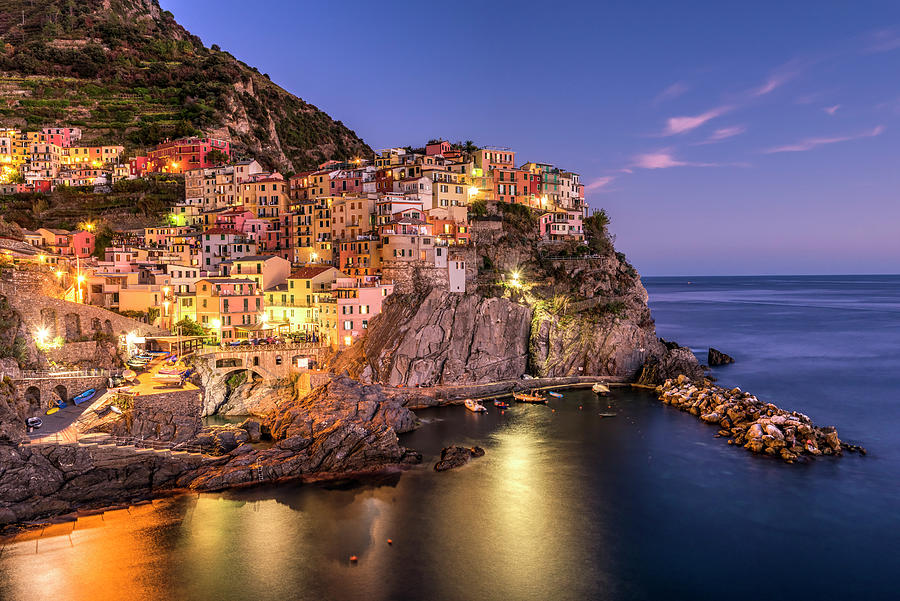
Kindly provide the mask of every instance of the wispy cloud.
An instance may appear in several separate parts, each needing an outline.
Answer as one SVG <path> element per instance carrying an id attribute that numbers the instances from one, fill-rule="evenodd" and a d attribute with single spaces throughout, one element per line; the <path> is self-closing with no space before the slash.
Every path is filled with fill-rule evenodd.
<path id="1" fill-rule="evenodd" d="M 835 114 L 841 106 L 840 104 L 838 104 L 828 107 L 824 107 L 823 110 L 826 113 L 831 116 L 835 115 Z"/>
<path id="2" fill-rule="evenodd" d="M 603 176 L 605 177 L 600 177 L 589 183 L 585 187 L 585 191 L 594 191 L 599 190 L 610 184 L 615 178 L 614 176 Z"/>
<path id="3" fill-rule="evenodd" d="M 717 129 L 705 140 L 697 143 L 697 145 L 713 144 L 741 134 L 745 132 L 747 128 L 742 125 L 727 127 Z"/>
<path id="4" fill-rule="evenodd" d="M 798 76 L 804 68 L 804 62 L 798 59 L 794 59 L 785 64 L 773 71 L 761 85 L 749 91 L 750 97 L 758 97 L 766 95 L 781 87 Z M 807 68 L 810 65 L 806 64 Z"/>
<path id="5" fill-rule="evenodd" d="M 867 54 L 873 54 L 887 52 L 900 48 L 900 32 L 894 29 L 885 29 L 871 32 L 866 38 L 865 45 L 862 51 Z"/>
<path id="6" fill-rule="evenodd" d="M 666 126 L 661 135 L 668 136 L 682 134 L 693 130 L 703 125 L 709 121 L 727 112 L 731 108 L 726 106 L 721 106 L 710 110 L 695 116 L 682 116 L 669 118 L 666 123 Z"/>
<path id="7" fill-rule="evenodd" d="M 685 83 L 680 81 L 672 84 L 666 88 L 655 97 L 652 104 L 656 104 L 679 97 L 685 93 L 691 88 Z"/>
<path id="8" fill-rule="evenodd" d="M 719 164 L 713 163 L 690 162 L 677 159 L 670 149 L 662 149 L 657 151 L 638 155 L 634 158 L 632 167 L 644 169 L 665 169 L 669 168 L 690 166 L 695 167 L 711 167 L 720 166 Z"/>
<path id="9" fill-rule="evenodd" d="M 883 133 L 885 129 L 883 125 L 879 125 L 871 130 L 857 134 L 842 136 L 814 138 L 809 138 L 793 144 L 775 147 L 761 151 L 765 154 L 769 154 L 787 152 L 799 152 L 811 150 L 820 146 L 842 142 L 878 136 Z"/>

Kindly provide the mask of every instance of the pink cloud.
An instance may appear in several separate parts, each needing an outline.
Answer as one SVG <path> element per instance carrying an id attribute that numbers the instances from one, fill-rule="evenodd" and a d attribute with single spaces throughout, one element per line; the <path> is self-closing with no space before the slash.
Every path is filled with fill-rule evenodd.
<path id="1" fill-rule="evenodd" d="M 688 165 L 688 163 L 675 159 L 673 155 L 667 151 L 659 151 L 657 152 L 638 155 L 635 159 L 634 166 L 645 169 L 662 169 Z"/>
<path id="2" fill-rule="evenodd" d="M 769 154 L 785 152 L 798 152 L 807 151 L 823 145 L 879 136 L 885 129 L 882 124 L 869 131 L 858 134 L 845 136 L 821 138 L 809 138 L 793 144 L 770 148 L 763 151 L 764 154 Z"/>
<path id="3" fill-rule="evenodd" d="M 596 179 L 590 183 L 585 186 L 585 191 L 593 191 L 598 190 L 603 188 L 609 184 L 615 179 L 614 176 L 605 176 Z"/>
<path id="4" fill-rule="evenodd" d="M 706 140 L 698 144 L 712 144 L 744 133 L 747 130 L 745 126 L 739 125 L 741 126 L 735 126 L 716 129 Z"/>
<path id="5" fill-rule="evenodd" d="M 699 115 L 693 116 L 670 117 L 667 121 L 666 127 L 662 135 L 667 136 L 682 134 L 693 130 L 728 111 L 731 107 L 717 107 Z"/>
<path id="6" fill-rule="evenodd" d="M 767 95 L 797 77 L 802 69 L 809 66 L 808 61 L 805 62 L 795 59 L 783 65 L 770 75 L 762 85 L 750 91 L 750 95 L 756 97 Z"/>
<path id="7" fill-rule="evenodd" d="M 672 84 L 657 95 L 653 102 L 655 104 L 668 100 L 676 98 L 682 95 L 689 90 L 689 86 L 683 82 L 679 81 Z"/>
<path id="8" fill-rule="evenodd" d="M 823 111 L 828 114 L 828 115 L 833 116 L 841 106 L 842 105 L 839 104 L 823 108 Z"/>

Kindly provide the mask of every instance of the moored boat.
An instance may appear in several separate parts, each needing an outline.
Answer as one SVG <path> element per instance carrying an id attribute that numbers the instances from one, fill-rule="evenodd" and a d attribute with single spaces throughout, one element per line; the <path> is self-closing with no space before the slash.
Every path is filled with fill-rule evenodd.
<path id="1" fill-rule="evenodd" d="M 72 398 L 72 400 L 75 405 L 78 405 L 84 402 L 91 400 L 96 394 L 96 389 L 93 388 L 86 390 Z"/>
<path id="2" fill-rule="evenodd" d="M 496 407 L 503 408 L 509 408 L 510 404 L 504 401 L 498 399 L 493 401 L 493 403 Z"/>
<path id="3" fill-rule="evenodd" d="M 464 402 L 465 407 L 470 411 L 475 412 L 486 412 L 486 408 L 482 405 L 476 401 L 472 399 L 465 399 Z"/>
<path id="4" fill-rule="evenodd" d="M 610 392 L 609 388 L 606 384 L 598 382 L 592 386 L 592 391 L 599 395 L 606 394 Z"/>
<path id="5" fill-rule="evenodd" d="M 545 403 L 548 401 L 545 397 L 537 395 L 532 395 L 524 393 L 514 393 L 513 397 L 516 401 L 528 403 Z"/>
<path id="6" fill-rule="evenodd" d="M 153 380 L 164 382 L 178 382 L 182 380 L 182 374 L 164 374 L 160 373 L 152 376 Z"/>
<path id="7" fill-rule="evenodd" d="M 548 394 L 549 395 L 556 398 L 563 398 L 563 394 L 560 393 L 555 391 L 549 391 Z"/>

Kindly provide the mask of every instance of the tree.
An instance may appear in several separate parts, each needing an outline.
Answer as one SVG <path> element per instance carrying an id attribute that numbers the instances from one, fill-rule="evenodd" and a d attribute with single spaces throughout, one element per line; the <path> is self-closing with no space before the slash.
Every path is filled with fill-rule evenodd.
<path id="1" fill-rule="evenodd" d="M 185 317 L 176 323 L 176 332 L 180 327 L 180 334 L 186 336 L 206 336 L 207 334 L 206 330 L 198 323 L 193 320 L 189 317 Z"/>
<path id="2" fill-rule="evenodd" d="M 209 162 L 216 166 L 226 163 L 229 159 L 228 155 L 222 151 L 218 149 L 212 149 L 207 153 L 206 157 Z"/>

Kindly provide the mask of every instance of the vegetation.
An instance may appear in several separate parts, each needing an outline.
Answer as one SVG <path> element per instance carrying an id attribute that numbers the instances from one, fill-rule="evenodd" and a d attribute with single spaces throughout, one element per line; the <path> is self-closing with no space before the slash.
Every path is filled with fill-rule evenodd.
<path id="1" fill-rule="evenodd" d="M 585 218 L 583 224 L 586 241 L 588 246 L 593 253 L 602 254 L 609 252 L 613 249 L 614 240 L 608 230 L 610 222 L 609 218 L 604 209 L 592 213 L 589 217 Z"/>
<path id="2" fill-rule="evenodd" d="M 178 176 L 171 175 L 132 180 L 121 180 L 113 184 L 109 193 L 94 192 L 94 187 L 75 187 L 59 186 L 51 194 L 34 193 L 0 196 L 0 213 L 24 227 L 32 230 L 41 227 L 56 227 L 73 230 L 84 220 L 98 222 L 98 257 L 111 240 L 111 230 L 153 225 L 177 202 L 184 198 L 183 180 Z"/>
<path id="3" fill-rule="evenodd" d="M 206 330 L 200 324 L 189 317 L 185 317 L 176 323 L 176 331 L 180 328 L 181 335 L 186 336 L 206 336 L 207 334 Z"/>
<path id="4" fill-rule="evenodd" d="M 330 158 L 343 159 L 371 155 L 371 149 L 345 125 L 273 84 L 267 77 L 216 47 L 206 48 L 200 39 L 179 26 L 170 12 L 160 10 L 156 0 L 0 0 L 0 35 L 6 44 L 0 45 L 0 98 L 6 101 L 0 111 L 0 123 L 30 128 L 61 124 L 79 126 L 97 142 L 127 141 L 127 146 L 147 146 L 163 140 L 213 130 L 228 131 L 237 152 L 257 156 L 266 166 L 300 170 Z M 248 134 L 238 122 L 246 115 L 252 128 Z"/>

